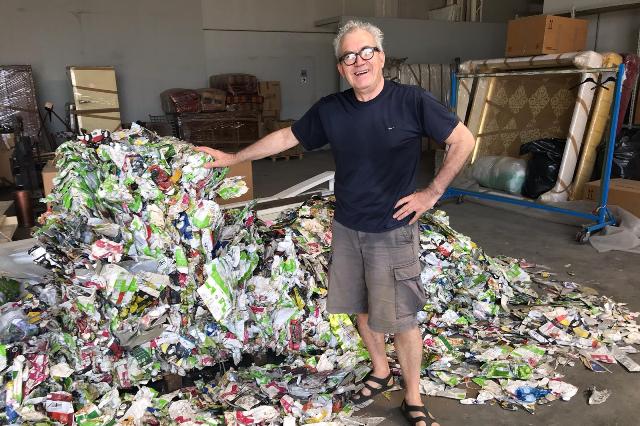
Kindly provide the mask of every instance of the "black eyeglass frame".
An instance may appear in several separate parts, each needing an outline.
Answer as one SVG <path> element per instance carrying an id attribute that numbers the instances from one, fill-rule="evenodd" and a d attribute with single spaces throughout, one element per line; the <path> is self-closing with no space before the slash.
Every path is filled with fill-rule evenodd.
<path id="1" fill-rule="evenodd" d="M 380 52 L 381 50 L 377 47 L 365 46 L 358 52 L 347 52 L 342 55 L 338 59 L 339 62 L 346 66 L 350 66 L 354 65 L 357 61 L 357 57 L 359 56 L 363 61 L 368 61 L 372 59 L 375 55 L 375 52 Z M 366 59 L 362 56 L 363 51 L 368 50 L 366 49 L 370 49 L 374 52 L 370 58 Z M 353 63 L 349 64 L 345 63 L 344 61 L 347 55 L 356 55 L 354 60 Z"/>

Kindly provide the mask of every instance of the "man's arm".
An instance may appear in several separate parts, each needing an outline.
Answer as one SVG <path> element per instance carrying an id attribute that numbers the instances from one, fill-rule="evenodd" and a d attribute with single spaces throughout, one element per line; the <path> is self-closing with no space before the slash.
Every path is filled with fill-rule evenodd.
<path id="1" fill-rule="evenodd" d="M 291 126 L 271 133 L 244 149 L 236 153 L 229 153 L 206 147 L 195 147 L 196 150 L 211 155 L 214 159 L 214 161 L 206 164 L 205 167 L 209 168 L 230 166 L 248 160 L 255 160 L 279 153 L 285 150 L 293 147 L 299 143 L 291 130 Z"/>
<path id="2" fill-rule="evenodd" d="M 464 124 L 459 122 L 445 142 L 449 147 L 445 160 L 441 168 L 429 186 L 425 189 L 405 197 L 401 199 L 396 203 L 395 208 L 402 206 L 393 216 L 396 220 L 401 220 L 412 213 L 416 214 L 409 223 L 413 225 L 427 210 L 431 209 L 444 193 L 449 185 L 460 171 L 466 162 L 474 147 L 475 143 L 474 137 Z"/>

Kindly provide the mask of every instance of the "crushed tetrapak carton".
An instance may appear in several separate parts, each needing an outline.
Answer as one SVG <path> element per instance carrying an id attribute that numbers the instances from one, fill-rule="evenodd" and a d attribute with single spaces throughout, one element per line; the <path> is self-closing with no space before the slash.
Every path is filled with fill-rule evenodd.
<path id="1" fill-rule="evenodd" d="M 23 283 L 24 291 L 18 298 L 9 290 L 0 311 L 0 365 L 3 388 L 3 423 L 75 424 L 82 425 L 141 424 L 377 424 L 382 419 L 356 417 L 349 399 L 369 370 L 367 354 L 349 315 L 329 315 L 325 309 L 333 211 L 333 198 L 313 198 L 267 225 L 250 208 L 222 211 L 214 198 L 239 196 L 247 189 L 239 178 L 225 179 L 226 169 L 204 169 L 210 158 L 175 138 L 162 138 L 136 125 L 96 144 L 70 140 L 57 150 L 58 178 L 36 235 L 40 244 L 32 252 L 39 262 L 52 268 L 50 276 L 39 282 Z M 451 228 L 443 211 L 426 214 L 420 221 L 421 277 L 429 302 L 419 316 L 424 342 L 425 360 L 420 389 L 424 394 L 456 399 L 465 404 L 498 403 L 502 408 L 534 411 L 537 404 L 572 398 L 579 389 L 566 381 L 557 367 L 581 362 L 592 371 L 609 371 L 607 364 L 622 363 L 630 372 L 638 369 L 632 357 L 640 340 L 636 313 L 580 284 L 555 280 L 553 273 L 530 263 L 504 257 L 489 257 L 467 237 Z M 190 380 L 180 389 L 166 394 L 158 384 L 166 374 L 178 374 Z M 250 363 L 266 356 L 271 362 Z"/>

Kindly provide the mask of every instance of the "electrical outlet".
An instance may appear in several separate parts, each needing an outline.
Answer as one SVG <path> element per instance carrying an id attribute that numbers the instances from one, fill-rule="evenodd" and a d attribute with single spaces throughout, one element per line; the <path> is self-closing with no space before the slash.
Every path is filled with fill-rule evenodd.
<path id="1" fill-rule="evenodd" d="M 307 70 L 305 69 L 301 69 L 300 74 L 300 81 L 302 84 L 306 84 L 308 81 L 308 77 Z"/>

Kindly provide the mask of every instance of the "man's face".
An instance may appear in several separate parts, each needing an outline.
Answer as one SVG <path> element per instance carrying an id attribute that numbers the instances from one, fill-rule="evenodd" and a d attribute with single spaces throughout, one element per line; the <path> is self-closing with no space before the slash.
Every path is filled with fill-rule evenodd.
<path id="1" fill-rule="evenodd" d="M 385 59 L 384 52 L 375 52 L 373 57 L 368 62 L 357 55 L 355 64 L 348 66 L 339 61 L 337 67 L 339 72 L 356 92 L 367 92 L 375 90 L 379 85 L 383 84 L 383 68 Z M 376 47 L 375 38 L 367 31 L 359 29 L 349 33 L 343 37 L 340 50 L 340 57 L 348 52 L 359 53 L 363 47 Z"/>

